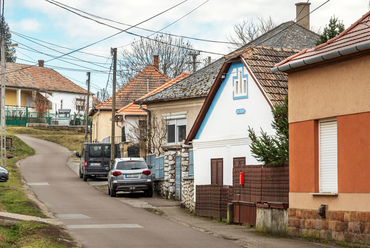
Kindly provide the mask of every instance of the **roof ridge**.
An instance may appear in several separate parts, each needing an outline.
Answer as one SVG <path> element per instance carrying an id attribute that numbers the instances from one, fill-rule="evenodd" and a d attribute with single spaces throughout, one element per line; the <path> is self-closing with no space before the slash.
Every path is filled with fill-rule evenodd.
<path id="1" fill-rule="evenodd" d="M 319 45 L 314 48 L 314 51 L 318 50 L 323 47 L 332 43 L 343 36 L 348 33 L 359 24 L 367 17 L 370 16 L 370 11 L 365 14 L 358 20 L 354 23 L 348 28 L 338 35 L 329 40 L 325 43 Z"/>

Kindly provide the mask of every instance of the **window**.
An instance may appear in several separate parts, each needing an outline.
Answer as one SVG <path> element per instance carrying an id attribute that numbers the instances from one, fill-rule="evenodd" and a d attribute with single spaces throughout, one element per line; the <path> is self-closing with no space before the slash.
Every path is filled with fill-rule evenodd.
<path id="1" fill-rule="evenodd" d="M 237 67 L 236 70 L 236 76 L 233 77 L 233 99 L 239 99 L 248 98 L 248 75 L 246 74 L 244 74 L 244 67 Z"/>
<path id="2" fill-rule="evenodd" d="M 79 111 L 84 111 L 85 107 L 85 99 L 82 99 L 76 98 L 75 103 L 76 101 L 76 110 Z"/>
<path id="3" fill-rule="evenodd" d="M 179 144 L 184 140 L 186 139 L 186 115 L 184 114 L 182 115 L 173 115 L 175 116 L 168 115 L 164 115 L 164 118 L 166 126 L 166 135 L 167 139 L 166 140 L 167 144 L 173 145 L 174 144 Z"/>
<path id="4" fill-rule="evenodd" d="M 219 159 L 211 159 L 211 184 L 214 185 L 223 185 L 223 159 L 221 158 Z"/>
<path id="5" fill-rule="evenodd" d="M 338 169 L 337 138 L 337 120 L 324 120 L 319 122 L 319 193 L 338 193 Z"/>

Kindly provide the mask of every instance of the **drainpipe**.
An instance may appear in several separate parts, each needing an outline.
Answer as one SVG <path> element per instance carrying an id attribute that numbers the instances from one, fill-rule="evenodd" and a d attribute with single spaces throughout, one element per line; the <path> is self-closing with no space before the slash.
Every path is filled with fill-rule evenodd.
<path id="1" fill-rule="evenodd" d="M 142 107 L 142 104 L 139 104 L 139 108 L 142 110 L 143 110 L 148 113 L 148 124 L 147 126 L 148 130 L 148 137 L 151 137 L 151 111 Z M 151 152 L 151 143 L 149 139 L 148 140 L 148 152 Z"/>
<path id="2" fill-rule="evenodd" d="M 97 141 L 98 136 L 98 123 L 99 121 L 100 109 L 98 109 L 97 119 L 96 124 L 96 143 L 98 140 Z"/>

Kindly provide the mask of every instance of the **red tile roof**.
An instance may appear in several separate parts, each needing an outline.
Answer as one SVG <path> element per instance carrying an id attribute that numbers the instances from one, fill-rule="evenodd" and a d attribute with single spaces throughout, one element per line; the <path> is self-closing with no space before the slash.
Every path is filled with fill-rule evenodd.
<path id="1" fill-rule="evenodd" d="M 146 115 L 147 113 L 143 110 L 141 110 L 139 105 L 132 102 L 116 112 L 119 114 L 132 115 Z M 159 87 L 140 98 L 138 100 L 145 98 L 150 95 L 154 94 L 168 87 L 181 80 L 191 74 L 187 73 L 182 73 L 182 74 L 168 82 Z M 146 105 L 142 105 L 143 108 L 146 108 Z"/>
<path id="2" fill-rule="evenodd" d="M 80 93 L 85 94 L 88 92 L 86 90 L 79 86 L 52 69 L 43 67 L 6 62 L 6 86 L 9 87 L 21 88 L 28 89 L 44 91 L 54 91 L 63 92 Z"/>
<path id="3" fill-rule="evenodd" d="M 339 35 L 331 39 L 325 43 L 319 45 L 314 48 L 302 50 L 300 53 L 290 57 L 283 61 L 275 65 L 274 71 L 279 70 L 284 71 L 324 61 L 359 52 L 363 50 L 370 50 L 370 11 L 362 16 L 358 21 L 353 24 Z"/>
<path id="4" fill-rule="evenodd" d="M 153 90 L 164 84 L 170 80 L 170 78 L 161 72 L 156 67 L 152 65 L 148 65 L 138 74 L 131 80 L 120 89 L 116 92 L 116 109 L 120 109 L 129 104 L 133 102 L 134 100 L 139 98 L 148 93 L 147 85 L 149 82 L 149 91 Z M 96 109 L 104 109 L 108 110 L 112 108 L 112 97 L 111 97 L 100 104 L 96 106 Z"/>

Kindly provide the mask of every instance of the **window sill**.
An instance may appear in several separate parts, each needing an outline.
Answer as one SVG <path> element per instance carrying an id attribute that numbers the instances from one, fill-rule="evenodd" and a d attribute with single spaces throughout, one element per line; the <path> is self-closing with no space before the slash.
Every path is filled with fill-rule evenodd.
<path id="1" fill-rule="evenodd" d="M 338 193 L 331 193 L 327 192 L 329 193 L 310 193 L 311 195 L 316 196 L 338 196 Z"/>

